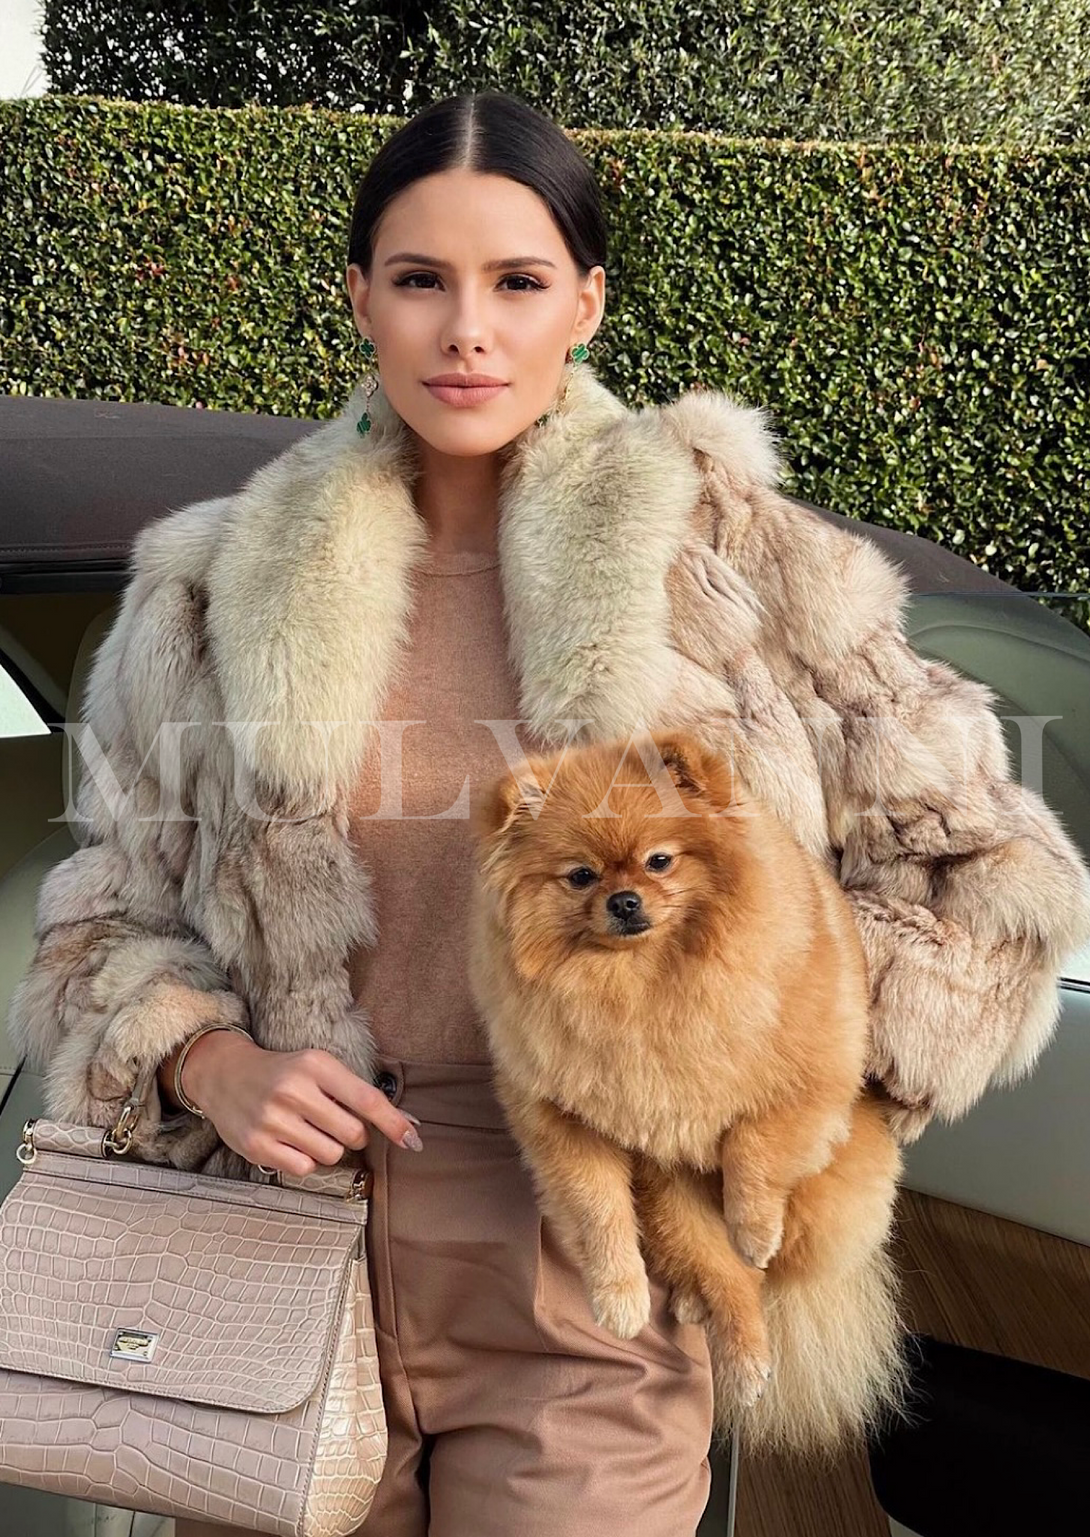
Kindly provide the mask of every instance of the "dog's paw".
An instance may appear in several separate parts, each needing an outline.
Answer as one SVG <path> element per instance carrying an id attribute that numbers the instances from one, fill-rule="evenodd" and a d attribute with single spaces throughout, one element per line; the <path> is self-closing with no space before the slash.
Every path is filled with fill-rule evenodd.
<path id="1" fill-rule="evenodd" d="M 642 1270 L 631 1276 L 596 1286 L 591 1294 L 591 1305 L 596 1322 L 618 1338 L 627 1339 L 635 1337 L 649 1322 L 651 1311 L 650 1287 L 646 1271 Z"/>
<path id="2" fill-rule="evenodd" d="M 745 1263 L 756 1269 L 764 1270 L 779 1251 L 783 1241 L 784 1231 L 784 1215 L 781 1209 L 776 1212 L 761 1215 L 751 1214 L 746 1219 L 734 1220 L 727 1218 L 728 1235 L 734 1248 Z"/>
<path id="3" fill-rule="evenodd" d="M 757 1315 L 747 1323 L 742 1317 L 735 1316 L 723 1328 L 713 1321 L 709 1327 L 713 1345 L 712 1356 L 716 1398 L 737 1410 L 751 1409 L 764 1394 L 772 1375 L 771 1355 L 762 1320 Z"/>
<path id="4" fill-rule="evenodd" d="M 750 1286 L 737 1289 L 734 1295 L 713 1300 L 713 1315 L 706 1327 L 715 1382 L 715 1396 L 731 1409 L 742 1410 L 751 1408 L 765 1392 L 772 1375 L 772 1357 L 764 1313 L 759 1296 L 760 1286 L 755 1280 Z"/>
<path id="5" fill-rule="evenodd" d="M 758 1402 L 766 1390 L 772 1375 L 772 1367 L 767 1355 L 756 1354 L 733 1357 L 721 1367 L 721 1379 L 717 1387 L 717 1392 L 723 1392 L 731 1404 L 740 1409 L 750 1409 Z"/>
<path id="6" fill-rule="evenodd" d="M 703 1297 L 694 1289 L 678 1286 L 673 1289 L 670 1301 L 671 1310 L 674 1317 L 679 1323 L 702 1325 L 706 1323 L 709 1317 L 709 1311 Z"/>

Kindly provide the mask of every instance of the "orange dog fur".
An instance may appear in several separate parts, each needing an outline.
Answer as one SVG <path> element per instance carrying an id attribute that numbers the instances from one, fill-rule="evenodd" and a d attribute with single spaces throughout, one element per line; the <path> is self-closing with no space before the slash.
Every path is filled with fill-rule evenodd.
<path id="1" fill-rule="evenodd" d="M 705 1325 L 715 1380 L 715 1434 L 760 1447 L 829 1455 L 902 1404 L 905 1383 L 895 1277 L 886 1249 L 901 1158 L 879 1102 L 864 1084 L 868 999 L 865 960 L 849 905 L 835 878 L 737 780 L 724 760 L 685 732 L 658 732 L 529 758 L 475 799 L 471 813 L 478 854 L 469 961 L 470 982 L 488 1028 L 496 1091 L 528 1168 L 543 1212 L 584 1277 L 595 1321 L 621 1338 L 633 1338 L 650 1319 L 646 1262 L 669 1282 L 675 1316 Z"/>

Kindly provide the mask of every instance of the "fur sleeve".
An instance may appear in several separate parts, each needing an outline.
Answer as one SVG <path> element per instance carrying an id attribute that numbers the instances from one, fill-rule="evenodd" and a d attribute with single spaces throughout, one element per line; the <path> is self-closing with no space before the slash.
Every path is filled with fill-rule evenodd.
<path id="1" fill-rule="evenodd" d="M 764 654 L 807 725 L 825 797 L 830 838 L 867 954 L 872 995 L 871 1073 L 901 1105 L 896 1124 L 903 1141 L 915 1140 L 931 1118 L 958 1119 L 992 1086 L 1012 1083 L 1027 1073 L 1050 1038 L 1060 1011 L 1057 981 L 1065 959 L 1090 939 L 1090 875 L 1075 845 L 1038 793 L 1011 778 L 994 693 L 944 663 L 928 661 L 912 650 L 903 628 L 908 585 L 897 567 L 863 536 L 836 529 L 766 487 L 755 486 L 718 523 L 715 551 L 748 581 L 762 606 Z"/>
<path id="2" fill-rule="evenodd" d="M 98 776 L 84 763 L 72 830 L 80 848 L 49 871 L 40 888 L 35 926 L 36 952 L 12 1000 L 8 1024 L 13 1040 L 45 1078 L 46 1113 L 53 1118 L 104 1126 L 114 1122 L 140 1068 L 159 1063 L 201 1023 L 216 1019 L 249 1026 L 246 1008 L 204 941 L 183 921 L 178 878 L 171 872 L 171 839 L 185 839 L 187 824 L 147 815 L 158 802 L 157 748 L 135 724 L 127 703 L 134 685 L 142 688 L 145 712 L 150 697 L 161 719 L 190 719 L 174 712 L 173 687 L 196 676 L 197 626 L 185 623 L 184 596 L 138 565 L 114 624 L 94 657 L 83 716 L 102 752 Z M 219 1145 L 213 1126 L 185 1111 L 163 1119 L 155 1076 L 131 1146 L 134 1158 L 190 1169 L 200 1166 Z M 123 804 L 112 797 L 115 790 L 132 797 Z"/>

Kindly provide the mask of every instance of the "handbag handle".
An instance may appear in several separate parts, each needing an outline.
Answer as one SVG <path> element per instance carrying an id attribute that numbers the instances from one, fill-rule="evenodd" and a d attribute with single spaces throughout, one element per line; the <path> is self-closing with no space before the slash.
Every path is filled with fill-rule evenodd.
<path id="1" fill-rule="evenodd" d="M 113 1125 L 102 1132 L 96 1127 L 54 1122 L 43 1118 L 30 1118 L 24 1123 L 21 1141 L 15 1155 L 22 1165 L 27 1166 L 36 1160 L 35 1128 L 41 1125 L 37 1135 L 43 1139 L 43 1149 L 106 1159 L 123 1156 L 130 1150 L 136 1125 L 145 1106 L 145 1099 L 158 1068 L 153 1064 L 141 1069 Z M 348 1165 L 320 1166 L 306 1175 L 297 1175 L 250 1163 L 250 1167 L 266 1177 L 256 1182 L 335 1196 L 356 1202 L 369 1200 L 373 1189 L 373 1171 L 367 1167 Z"/>

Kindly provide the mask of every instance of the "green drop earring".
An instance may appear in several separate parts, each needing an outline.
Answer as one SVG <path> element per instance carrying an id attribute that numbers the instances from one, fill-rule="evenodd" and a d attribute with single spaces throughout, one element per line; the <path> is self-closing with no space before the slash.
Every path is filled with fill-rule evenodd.
<path id="1" fill-rule="evenodd" d="M 566 365 L 570 362 L 572 366 L 568 367 L 564 381 L 558 396 L 552 407 L 535 421 L 535 426 L 542 426 L 551 418 L 563 403 L 566 397 L 570 380 L 574 371 L 574 366 L 584 361 L 589 355 L 589 347 L 580 341 L 572 347 L 570 359 L 565 359 Z"/>
<path id="2" fill-rule="evenodd" d="M 365 375 L 362 383 L 365 394 L 365 408 L 357 423 L 357 432 L 363 436 L 370 431 L 372 423 L 368 408 L 369 401 L 379 386 L 379 380 L 371 365 L 377 357 L 377 350 L 371 338 L 365 336 L 359 343 L 369 370 Z"/>

